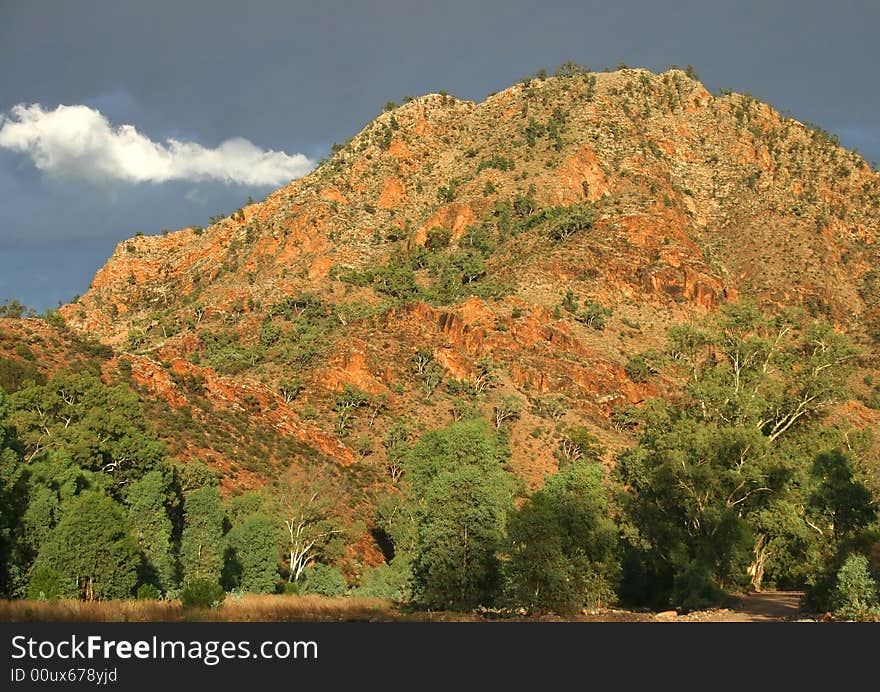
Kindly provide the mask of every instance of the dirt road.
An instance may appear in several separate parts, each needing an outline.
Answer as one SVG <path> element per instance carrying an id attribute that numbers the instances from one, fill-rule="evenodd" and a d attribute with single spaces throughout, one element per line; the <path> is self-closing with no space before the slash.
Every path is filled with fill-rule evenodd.
<path id="1" fill-rule="evenodd" d="M 747 594 L 740 599 L 738 604 L 729 610 L 719 611 L 707 617 L 704 621 L 725 622 L 773 622 L 798 620 L 801 615 L 800 601 L 803 596 L 803 592 L 764 592 Z"/>

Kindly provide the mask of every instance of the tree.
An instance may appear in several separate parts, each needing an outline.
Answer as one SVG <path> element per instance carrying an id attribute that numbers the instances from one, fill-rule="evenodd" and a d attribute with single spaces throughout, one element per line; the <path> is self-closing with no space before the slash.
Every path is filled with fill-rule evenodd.
<path id="1" fill-rule="evenodd" d="M 227 536 L 228 544 L 232 551 L 231 559 L 236 563 L 236 570 L 239 574 L 239 585 L 242 590 L 252 593 L 269 593 L 274 592 L 278 576 L 278 553 L 276 537 L 276 529 L 271 519 L 264 514 L 251 514 L 231 529 Z"/>
<path id="2" fill-rule="evenodd" d="M 474 383 L 474 389 L 477 394 L 482 393 L 495 385 L 496 378 L 495 373 L 496 367 L 489 357 L 483 357 L 475 364 L 473 377 Z"/>
<path id="3" fill-rule="evenodd" d="M 31 597 L 39 596 L 33 589 L 41 579 L 44 584 L 48 574 L 53 576 L 60 596 L 91 600 L 130 597 L 136 584 L 139 553 L 137 542 L 128 532 L 127 518 L 121 506 L 102 492 L 88 490 L 66 503 L 60 520 L 41 549 L 34 567 L 34 575 L 41 578 L 31 584 Z"/>
<path id="4" fill-rule="evenodd" d="M 102 472 L 116 481 L 116 490 L 164 461 L 165 447 L 157 440 L 154 432 L 148 429 L 137 395 L 124 385 L 106 386 L 98 377 L 84 374 L 58 374 L 44 385 L 35 385 L 16 392 L 12 397 L 13 411 L 8 418 L 22 446 L 24 459 L 27 463 L 50 450 L 63 451 L 75 463 L 83 469 Z"/>
<path id="5" fill-rule="evenodd" d="M 521 413 L 521 402 L 516 396 L 502 395 L 493 409 L 495 429 L 499 430 L 505 421 L 513 420 L 519 418 Z"/>
<path id="6" fill-rule="evenodd" d="M 425 433 L 410 449 L 407 455 L 408 501 L 415 517 L 415 543 L 412 562 L 414 590 L 417 601 L 430 608 L 470 609 L 478 605 L 491 603 L 500 588 L 500 565 L 497 553 L 502 544 L 505 518 L 512 499 L 512 483 L 499 464 L 508 453 L 482 419 L 453 424 L 443 429 Z"/>
<path id="7" fill-rule="evenodd" d="M 290 404 L 299 396 L 304 387 L 301 379 L 296 377 L 291 380 L 282 380 L 279 382 L 278 389 L 285 403 Z"/>
<path id="8" fill-rule="evenodd" d="M 766 444 L 758 431 L 731 427 L 714 427 L 683 417 L 674 422 L 671 429 L 655 438 L 644 439 L 639 447 L 623 454 L 619 460 L 618 473 L 632 494 L 629 514 L 638 528 L 642 538 L 650 543 L 649 558 L 656 576 L 651 580 L 658 586 L 663 582 L 673 606 L 701 607 L 715 598 L 724 587 L 745 585 L 752 543 L 745 517 L 779 494 L 784 477 L 773 473 L 774 457 L 763 453 Z"/>
<path id="9" fill-rule="evenodd" d="M 143 557 L 139 572 L 139 579 L 141 583 L 153 585 L 162 591 L 167 591 L 177 584 L 177 569 L 172 538 L 173 526 L 166 507 L 166 501 L 169 490 L 167 481 L 160 471 L 154 469 L 130 485 L 127 495 L 130 523 L 132 527 L 132 534 L 140 547 Z"/>
<path id="10" fill-rule="evenodd" d="M 565 615 L 575 613 L 585 606 L 595 606 L 613 601 L 619 572 L 618 549 L 618 528 L 609 516 L 609 504 L 602 483 L 602 468 L 596 463 L 584 461 L 575 463 L 549 478 L 544 488 L 535 493 L 525 505 L 511 516 L 508 528 L 510 543 L 510 558 L 506 565 L 511 598 L 516 605 L 532 610 L 556 612 Z"/>
<path id="11" fill-rule="evenodd" d="M 0 387 L 0 597 L 11 597 L 26 568 L 20 540 L 22 517 L 27 506 L 26 480 L 19 457 L 9 444 L 7 437 L 7 418 L 11 408 L 9 399 Z"/>
<path id="12" fill-rule="evenodd" d="M 337 487 L 329 482 L 314 478 L 304 478 L 288 473 L 271 493 L 269 505 L 276 529 L 277 540 L 288 563 L 288 582 L 297 582 L 307 565 L 330 552 L 334 543 L 343 533 L 342 525 L 334 515 L 334 509 L 342 499 Z"/>
<path id="13" fill-rule="evenodd" d="M 340 434 L 348 431 L 355 416 L 357 410 L 368 405 L 370 400 L 369 395 L 352 385 L 346 384 L 343 391 L 336 398 L 334 409 L 337 413 L 336 429 Z"/>
<path id="14" fill-rule="evenodd" d="M 628 513 L 638 531 L 645 580 L 658 588 L 657 600 L 694 607 L 718 597 L 726 587 L 759 587 L 767 568 L 783 581 L 808 579 L 802 568 L 816 562 L 818 532 L 811 516 L 825 511 L 827 522 L 836 511 L 846 527 L 862 525 L 869 516 L 863 491 L 855 487 L 840 461 L 828 457 L 820 465 L 825 478 L 811 503 L 805 494 L 812 457 L 805 451 L 834 438 L 819 425 L 822 409 L 843 396 L 850 363 L 856 353 L 846 338 L 820 323 L 808 323 L 799 315 L 764 316 L 752 302 L 730 303 L 702 323 L 670 329 L 670 354 L 684 382 L 684 397 L 679 403 L 651 402 L 642 409 L 640 446 L 621 455 L 617 471 L 629 491 Z"/>
<path id="15" fill-rule="evenodd" d="M 425 243 L 425 248 L 430 252 L 437 251 L 448 247 L 453 233 L 448 229 L 437 226 L 428 231 Z"/>
<path id="16" fill-rule="evenodd" d="M 386 450 L 386 467 L 393 483 L 398 483 L 403 475 L 403 470 L 402 457 L 410 436 L 410 428 L 404 421 L 399 420 L 394 422 L 386 434 L 383 444 Z"/>
<path id="17" fill-rule="evenodd" d="M 592 209 L 587 203 L 579 205 L 574 205 L 567 207 L 554 207 L 545 211 L 545 216 L 549 219 L 548 234 L 551 239 L 562 242 L 566 241 L 576 234 L 592 227 L 593 219 Z"/>
<path id="18" fill-rule="evenodd" d="M 598 439 L 583 426 L 573 426 L 564 430 L 561 436 L 559 450 L 562 462 L 566 464 L 571 464 L 585 458 L 596 461 L 602 455 L 603 449 Z"/>
<path id="19" fill-rule="evenodd" d="M 583 306 L 583 310 L 578 314 L 578 319 L 586 325 L 596 330 L 601 331 L 606 327 L 606 318 L 611 315 L 611 310 L 605 307 L 599 302 L 591 300 L 585 300 Z"/>
<path id="20" fill-rule="evenodd" d="M 568 410 L 568 403 L 565 397 L 561 395 L 544 395 L 533 400 L 533 411 L 538 415 L 555 421 L 559 421 L 564 417 Z"/>
<path id="21" fill-rule="evenodd" d="M 368 568 L 362 573 L 359 586 L 353 591 L 353 595 L 361 597 L 380 598 L 403 602 L 410 600 L 411 596 L 410 584 L 412 577 L 411 569 L 404 555 L 393 558 L 390 563 Z"/>
<path id="22" fill-rule="evenodd" d="M 180 560 L 184 581 L 189 583 L 195 579 L 219 580 L 224 563 L 224 526 L 225 512 L 218 488 L 211 486 L 205 486 L 186 494 L 184 501 L 184 522 L 180 548 Z"/>
<path id="23" fill-rule="evenodd" d="M 809 509 L 813 523 L 821 533 L 827 532 L 830 538 L 836 541 L 852 536 L 855 532 L 868 526 L 877 516 L 870 492 L 861 482 L 855 480 L 850 458 L 837 449 L 817 455 L 810 473 L 816 486 L 809 498 Z"/>
<path id="24" fill-rule="evenodd" d="M 640 383 L 646 382 L 649 378 L 652 372 L 651 368 L 644 356 L 640 354 L 629 358 L 624 368 L 627 375 L 633 382 Z"/>

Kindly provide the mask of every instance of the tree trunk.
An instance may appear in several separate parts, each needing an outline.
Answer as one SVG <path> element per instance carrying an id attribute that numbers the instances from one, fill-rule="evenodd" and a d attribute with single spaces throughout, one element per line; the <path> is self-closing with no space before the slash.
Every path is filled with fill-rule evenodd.
<path id="1" fill-rule="evenodd" d="M 769 553 L 765 536 L 761 535 L 757 540 L 754 549 L 754 558 L 748 569 L 748 573 L 751 578 L 751 584 L 755 591 L 760 592 L 766 563 L 769 558 Z"/>

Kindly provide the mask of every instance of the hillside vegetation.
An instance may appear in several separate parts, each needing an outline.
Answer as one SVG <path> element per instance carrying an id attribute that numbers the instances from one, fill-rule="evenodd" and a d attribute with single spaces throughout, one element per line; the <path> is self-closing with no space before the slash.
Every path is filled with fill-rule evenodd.
<path id="1" fill-rule="evenodd" d="M 121 242 L 86 294 L 44 320 L 13 314 L 0 321 L 0 402 L 3 457 L 3 583 L 6 596 L 102 598 L 168 596 L 218 604 L 227 592 L 293 592 L 387 598 L 433 609 L 513 608 L 567 614 L 611 602 L 692 609 L 721 601 L 725 593 L 771 587 L 807 590 L 813 606 L 869 618 L 877 607 L 880 385 L 878 369 L 880 175 L 832 136 L 742 94 L 711 95 L 690 71 L 596 73 L 568 64 L 552 77 L 529 78 L 476 104 L 438 93 L 393 104 L 309 175 L 202 228 L 194 227 Z M 72 560 L 67 547 L 86 534 L 94 548 Z"/>

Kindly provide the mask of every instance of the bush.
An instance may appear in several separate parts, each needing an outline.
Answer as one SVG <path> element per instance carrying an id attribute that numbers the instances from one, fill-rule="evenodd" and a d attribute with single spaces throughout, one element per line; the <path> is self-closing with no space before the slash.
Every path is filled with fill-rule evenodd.
<path id="1" fill-rule="evenodd" d="M 588 300 L 584 302 L 583 310 L 578 316 L 579 321 L 592 328 L 599 331 L 604 330 L 606 326 L 606 318 L 612 314 L 612 311 L 596 301 Z"/>
<path id="2" fill-rule="evenodd" d="M 317 563 L 312 567 L 304 571 L 301 577 L 301 593 L 332 597 L 344 595 L 348 589 L 347 582 L 339 569 L 322 563 Z"/>
<path id="3" fill-rule="evenodd" d="M 699 562 L 692 562 L 675 575 L 670 602 L 674 604 L 680 604 L 685 611 L 699 610 L 713 606 L 721 602 L 724 597 L 724 592 L 716 585 L 712 570 L 709 566 Z"/>
<path id="4" fill-rule="evenodd" d="M 280 594 L 287 596 L 296 596 L 300 594 L 299 584 L 295 582 L 283 582 L 280 586 Z"/>
<path id="5" fill-rule="evenodd" d="M 55 600 L 61 597 L 61 587 L 60 578 L 57 572 L 53 569 L 44 565 L 36 565 L 32 572 L 28 589 L 28 598 L 34 600 Z"/>
<path id="6" fill-rule="evenodd" d="M 139 586 L 136 592 L 136 596 L 137 600 L 157 600 L 162 596 L 158 588 L 152 584 L 148 583 L 144 583 Z"/>
<path id="7" fill-rule="evenodd" d="M 576 233 L 592 228 L 593 217 L 590 208 L 584 205 L 576 205 L 571 207 L 555 208 L 548 215 L 551 221 L 548 233 L 551 239 L 559 241 L 566 241 Z"/>
<path id="8" fill-rule="evenodd" d="M 195 608 L 199 607 L 204 608 L 210 607 L 215 608 L 219 606 L 225 599 L 225 593 L 223 589 L 217 581 L 203 578 L 195 578 L 188 582 L 184 587 L 180 596 L 183 607 L 188 608 Z"/>
<path id="9" fill-rule="evenodd" d="M 400 557 L 396 557 L 391 563 L 369 568 L 362 574 L 360 585 L 353 592 L 355 596 L 387 599 L 397 601 L 408 601 L 411 597 L 411 590 L 409 584 L 411 577 L 411 571 L 409 565 Z"/>
<path id="10" fill-rule="evenodd" d="M 863 620 L 880 614 L 878 607 L 878 585 L 870 572 L 867 558 L 863 555 L 853 554 L 848 557 L 838 572 L 836 583 L 832 596 L 835 616 L 839 618 L 850 620 Z"/>
<path id="11" fill-rule="evenodd" d="M 451 239 L 451 231 L 448 229 L 440 227 L 435 227 L 428 231 L 425 246 L 428 251 L 434 251 L 448 247 Z"/>
<path id="12" fill-rule="evenodd" d="M 651 369 L 643 355 L 635 355 L 629 359 L 624 368 L 627 375 L 633 382 L 642 383 L 647 381 L 651 373 Z"/>

